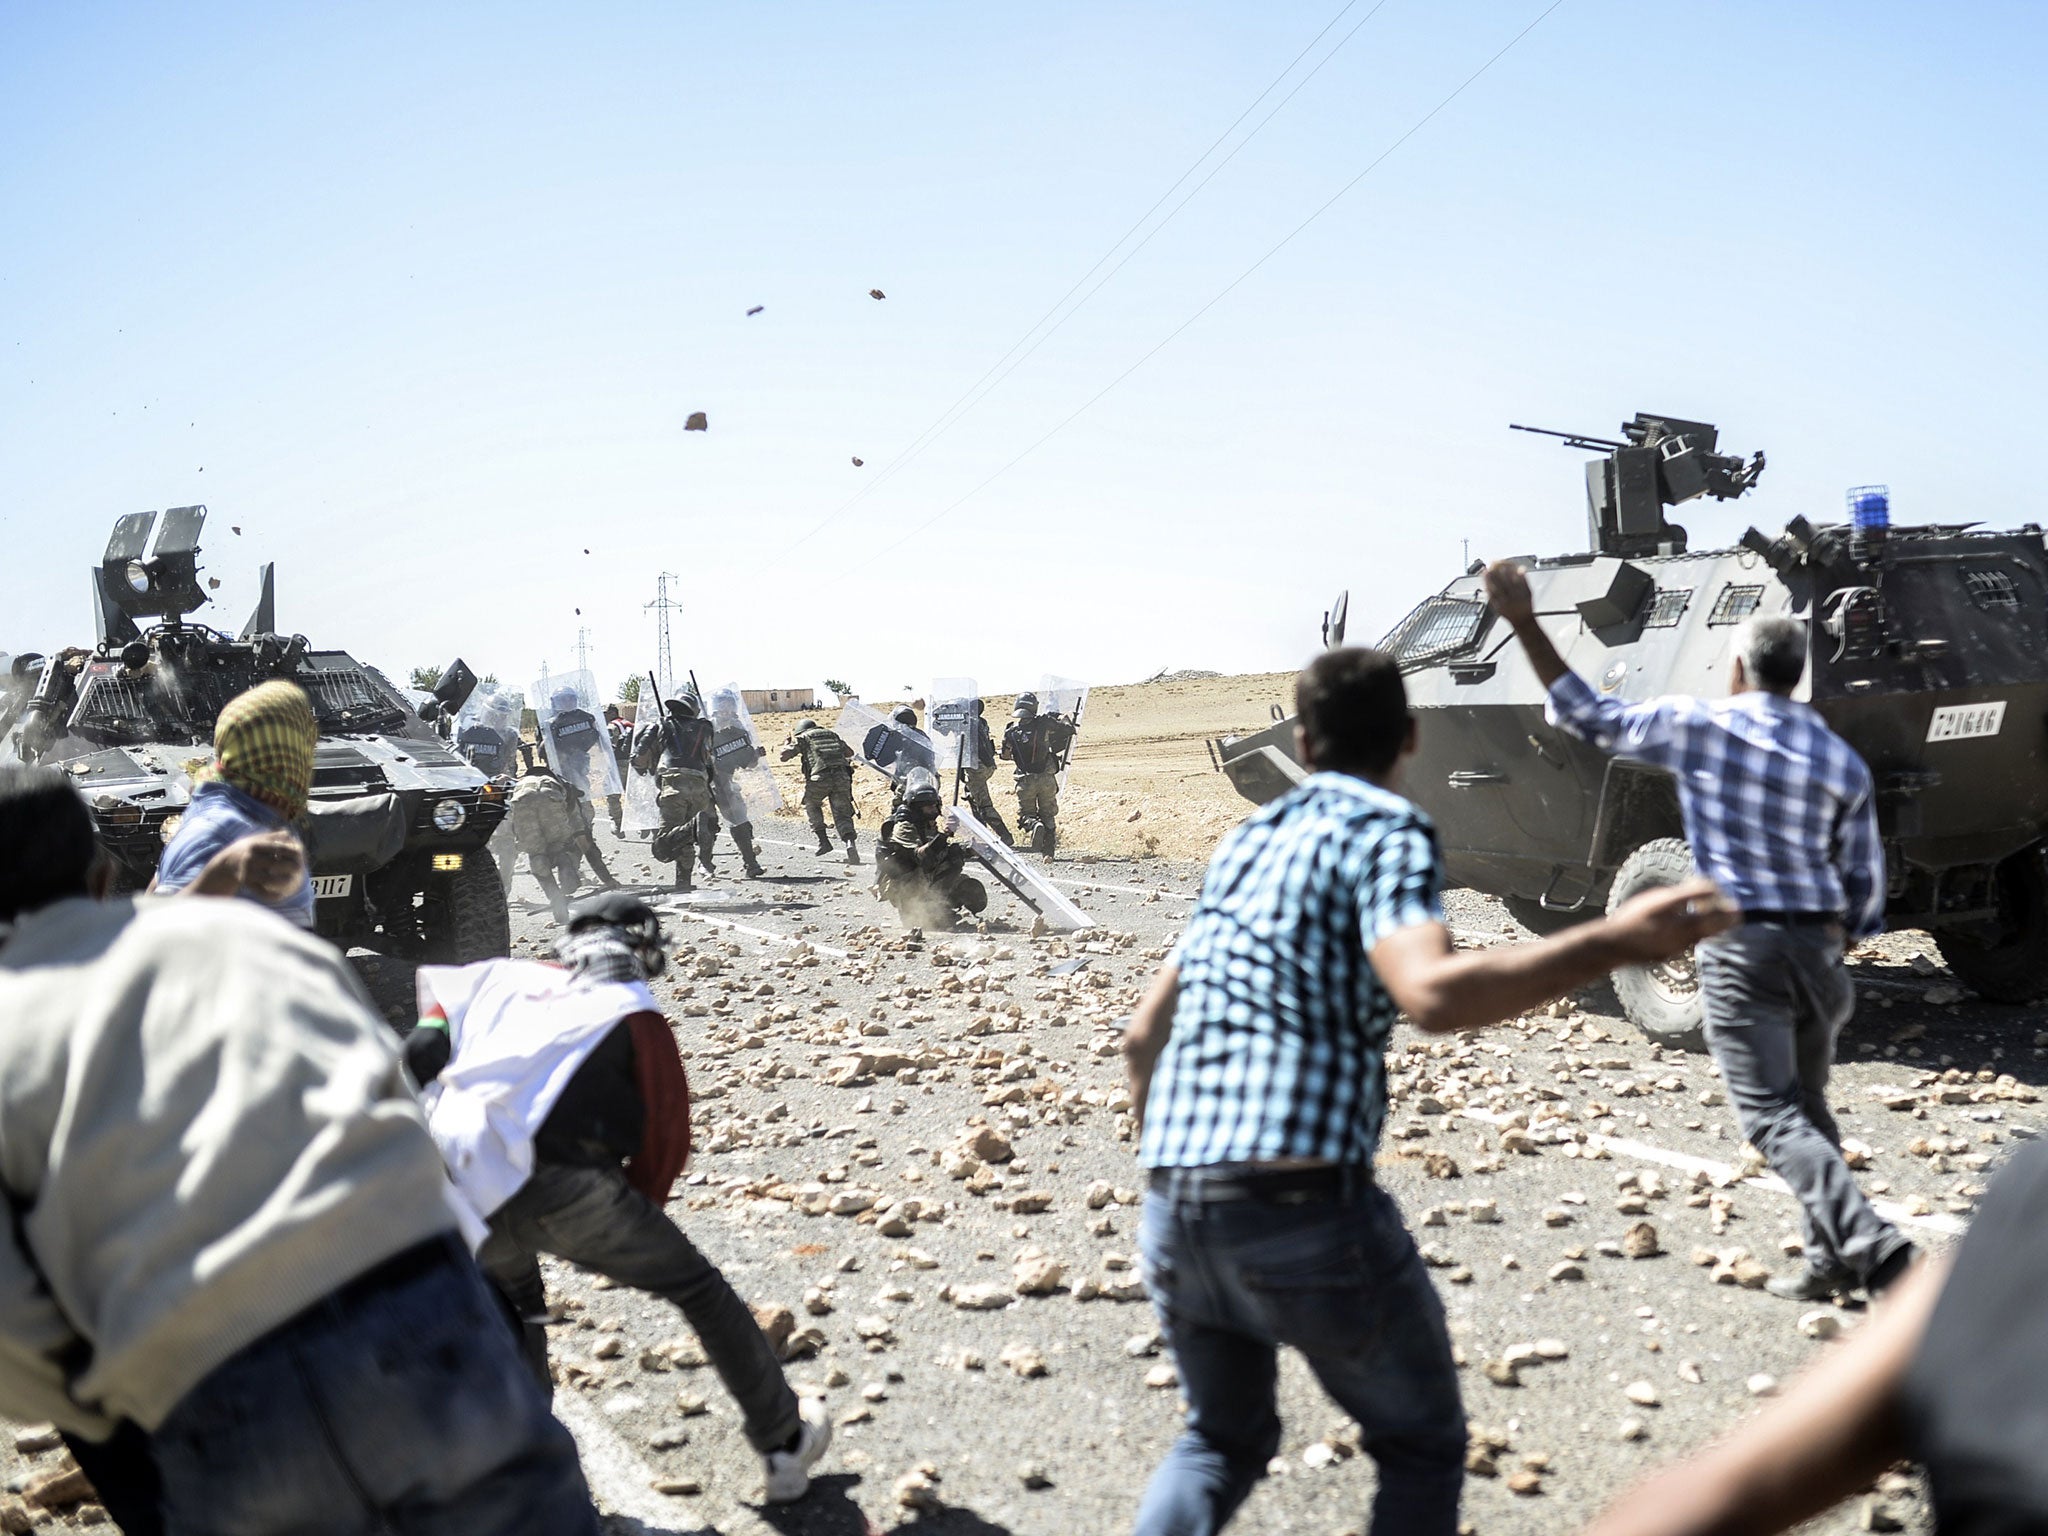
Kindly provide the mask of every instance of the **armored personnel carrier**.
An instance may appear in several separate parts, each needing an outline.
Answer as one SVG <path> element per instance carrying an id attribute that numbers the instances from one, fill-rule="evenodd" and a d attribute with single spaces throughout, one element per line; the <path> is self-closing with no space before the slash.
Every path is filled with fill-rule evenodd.
<path id="1" fill-rule="evenodd" d="M 359 944 L 426 959 L 461 962 L 507 954 L 509 927 L 504 892 L 485 845 L 505 814 L 507 786 L 475 770 L 436 735 L 432 720 L 459 708 L 475 679 L 459 660 L 441 676 L 432 700 L 416 707 L 377 671 L 342 651 L 314 649 L 305 636 L 277 632 L 273 566 L 263 566 L 257 608 L 235 638 L 185 618 L 208 601 L 197 565 L 206 508 L 193 506 L 120 517 L 91 583 L 98 635 L 94 648 L 13 658 L 0 689 L 0 740 L 21 759 L 70 773 L 91 807 L 100 840 L 117 865 L 119 889 L 146 887 L 189 796 L 194 774 L 211 760 L 210 737 L 222 705 L 259 682 L 278 677 L 298 683 L 312 701 L 320 726 L 309 812 L 300 825 L 311 857 L 318 930 L 341 945 Z"/>
<path id="2" fill-rule="evenodd" d="M 1874 775 L 1887 860 L 1889 925 L 1930 931 L 1953 973 L 1988 1000 L 2026 1003 L 2048 992 L 2048 554 L 2038 525 L 2000 531 L 1969 523 L 1891 526 L 1882 487 L 1851 492 L 1852 518 L 1822 525 L 1797 516 L 1775 537 L 1749 529 L 1733 547 L 1696 551 L 1664 510 L 1702 495 L 1732 500 L 1754 485 L 1764 461 L 1719 454 L 1713 425 L 1639 414 L 1615 441 L 1558 433 L 1568 445 L 1599 453 L 1587 466 L 1589 550 L 1523 560 L 1543 623 L 1568 663 L 1598 689 L 1629 702 L 1668 693 L 1725 694 L 1736 626 L 1752 613 L 1788 614 L 1808 621 L 1810 662 L 1799 692 L 1863 755 Z M 1602 912 L 1638 890 L 1684 877 L 1690 864 L 1669 774 L 1599 753 L 1544 723 L 1544 692 L 1507 627 L 1488 610 L 1477 564 L 1410 612 L 1380 644 L 1400 660 L 1420 728 L 1402 790 L 1435 819 L 1451 882 L 1497 896 L 1524 925 L 1542 934 Z M 1628 1015 L 1648 1036 L 1672 1043 L 1695 1042 L 1702 1008 L 1691 958 L 1617 974 L 1615 988 Z M 1264 732 L 1215 742 L 1221 767 L 1244 797 L 1261 804 L 1300 780 L 1290 719 Z M 1325 620 L 1326 644 L 1343 640 L 1343 600 Z"/>

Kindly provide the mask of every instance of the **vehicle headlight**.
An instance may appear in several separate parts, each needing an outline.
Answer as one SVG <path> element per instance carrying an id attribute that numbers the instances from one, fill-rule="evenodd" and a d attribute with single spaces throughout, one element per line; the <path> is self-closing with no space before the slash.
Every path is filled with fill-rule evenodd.
<path id="1" fill-rule="evenodd" d="M 434 826 L 443 833 L 453 833 L 461 829 L 467 819 L 467 809 L 461 801 L 448 797 L 436 803 L 433 809 L 432 818 Z"/>
<path id="2" fill-rule="evenodd" d="M 162 842 L 167 845 L 178 831 L 182 823 L 182 812 L 174 812 L 165 818 L 160 827 L 160 837 Z"/>

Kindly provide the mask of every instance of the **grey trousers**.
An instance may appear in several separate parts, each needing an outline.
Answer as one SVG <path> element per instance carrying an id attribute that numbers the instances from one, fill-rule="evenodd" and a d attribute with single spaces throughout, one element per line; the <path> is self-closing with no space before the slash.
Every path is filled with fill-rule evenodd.
<path id="1" fill-rule="evenodd" d="M 478 1264 L 523 1321 L 529 1362 L 546 1383 L 546 1337 L 537 1320 L 547 1307 L 537 1255 L 544 1252 L 671 1302 L 681 1311 L 723 1383 L 742 1409 L 749 1441 L 762 1453 L 785 1444 L 801 1426 L 797 1401 L 759 1325 L 722 1274 L 660 1209 L 628 1185 L 619 1169 L 565 1167 L 541 1163 L 528 1183 L 490 1218 L 490 1234 L 477 1255 Z"/>
<path id="2" fill-rule="evenodd" d="M 1744 1135 L 1800 1201 L 1807 1264 L 1817 1270 L 1840 1270 L 1862 1280 L 1907 1240 L 1872 1208 L 1841 1155 L 1839 1131 L 1825 1099 L 1837 1038 L 1854 1011 L 1854 988 L 1842 963 L 1843 943 L 1840 929 L 1745 924 L 1701 945 L 1698 952 L 1705 1007 L 1705 1033 Z"/>

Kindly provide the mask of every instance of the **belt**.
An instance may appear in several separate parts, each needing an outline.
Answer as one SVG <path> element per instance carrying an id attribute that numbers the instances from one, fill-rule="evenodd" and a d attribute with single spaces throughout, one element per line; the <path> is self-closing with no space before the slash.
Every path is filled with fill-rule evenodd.
<path id="1" fill-rule="evenodd" d="M 1150 1170 L 1149 1189 L 1169 1199 L 1199 1203 L 1251 1201 L 1283 1205 L 1343 1202 L 1374 1184 L 1373 1170 L 1369 1166 L 1337 1165 L 1302 1167 L 1265 1167 L 1258 1165 L 1214 1165 L 1202 1167 L 1170 1167 Z"/>
<path id="2" fill-rule="evenodd" d="M 1790 911 L 1771 909 L 1743 909 L 1744 925 L 1760 924 L 1796 928 L 1806 927 L 1845 926 L 1844 919 L 1840 913 L 1813 911 Z"/>
<path id="3" fill-rule="evenodd" d="M 467 1249 L 458 1237 L 450 1233 L 425 1240 L 405 1249 L 362 1272 L 339 1287 L 326 1298 L 327 1302 L 354 1300 L 412 1280 L 447 1265 L 468 1265 L 471 1261 Z"/>

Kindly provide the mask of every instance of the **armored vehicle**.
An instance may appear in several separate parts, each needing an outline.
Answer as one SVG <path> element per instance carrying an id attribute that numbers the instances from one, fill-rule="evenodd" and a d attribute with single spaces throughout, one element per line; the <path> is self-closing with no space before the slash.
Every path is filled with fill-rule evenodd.
<path id="1" fill-rule="evenodd" d="M 2036 524 L 2001 532 L 1966 523 L 1891 527 L 1882 487 L 1851 491 L 1852 518 L 1820 525 L 1797 516 L 1775 537 L 1749 529 L 1734 547 L 1695 551 L 1664 509 L 1702 495 L 1730 500 L 1751 488 L 1764 464 L 1718 453 L 1712 425 L 1638 414 L 1619 441 L 1554 434 L 1601 455 L 1587 464 L 1589 551 L 1524 561 L 1543 624 L 1572 668 L 1603 692 L 1630 702 L 1668 693 L 1725 694 L 1736 627 L 1752 613 L 1801 617 L 1810 633 L 1809 668 L 1798 691 L 1863 755 L 1873 773 L 1887 860 L 1889 925 L 1930 931 L 1954 974 L 1989 1000 L 2025 1003 L 2048 989 L 2048 549 Z M 1544 692 L 1507 627 L 1488 610 L 1477 564 L 1408 614 L 1380 644 L 1399 659 L 1419 724 L 1419 747 L 1401 787 L 1435 819 L 1451 882 L 1500 897 L 1519 922 L 1542 934 L 1602 912 L 1638 890 L 1684 877 L 1690 865 L 1670 775 L 1595 751 L 1544 722 Z M 1616 975 L 1624 1010 L 1648 1035 L 1674 1044 L 1696 1041 L 1701 1005 L 1691 958 Z M 1300 780 L 1290 719 L 1256 735 L 1214 742 L 1222 768 L 1245 798 L 1261 804 Z M 1326 644 L 1343 639 L 1343 600 L 1325 620 Z"/>
<path id="2" fill-rule="evenodd" d="M 0 740 L 24 761 L 52 765 L 71 774 L 91 807 L 100 840 L 117 865 L 119 889 L 145 888 L 189 798 L 194 775 L 210 761 L 213 724 L 227 701 L 267 678 L 289 678 L 310 697 L 320 728 L 309 811 L 300 824 L 310 854 L 318 930 L 341 945 L 360 944 L 420 958 L 460 962 L 507 954 L 510 931 L 504 893 L 485 844 L 505 814 L 508 783 L 488 779 L 441 740 L 432 721 L 459 708 L 476 679 L 459 660 L 442 675 L 431 700 L 415 707 L 382 674 L 342 651 L 314 649 L 304 636 L 277 632 L 273 566 L 263 566 L 258 606 L 237 638 L 185 618 L 208 601 L 197 562 L 206 508 L 194 506 L 121 517 L 91 582 L 98 635 L 94 648 L 15 658 L 0 692 Z"/>

